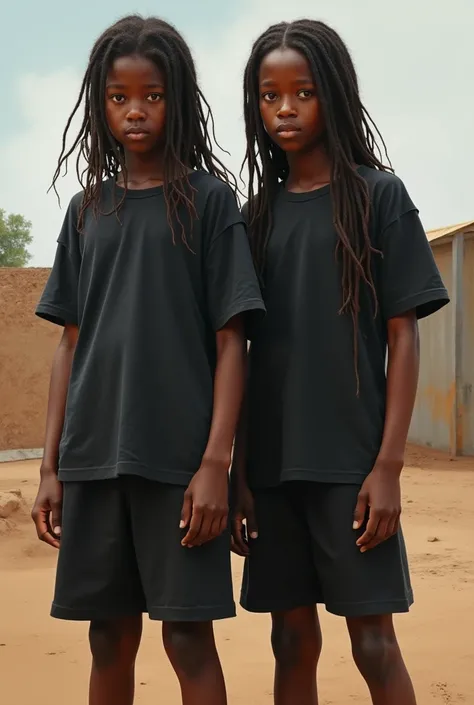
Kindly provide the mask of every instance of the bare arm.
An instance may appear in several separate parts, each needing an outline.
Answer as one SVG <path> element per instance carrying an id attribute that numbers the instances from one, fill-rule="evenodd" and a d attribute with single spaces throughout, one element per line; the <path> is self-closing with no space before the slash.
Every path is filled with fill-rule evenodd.
<path id="1" fill-rule="evenodd" d="M 405 448 L 414 407 L 418 382 L 420 356 L 418 326 L 415 311 L 388 321 L 388 358 L 386 410 L 383 437 L 379 455 L 379 459 L 387 470 L 399 475 L 403 468 Z"/>
<path id="2" fill-rule="evenodd" d="M 40 539 L 55 547 L 59 547 L 59 541 L 61 522 L 62 488 L 57 476 L 58 466 L 59 446 L 63 428 L 67 395 L 72 365 L 78 334 L 77 326 L 66 325 L 60 342 L 55 354 L 52 367 L 47 413 L 43 460 L 41 466 L 40 473 L 41 479 L 37 497 L 33 508 L 32 515 Z"/>
<path id="3" fill-rule="evenodd" d="M 368 506 L 370 513 L 366 530 L 357 543 L 364 552 L 374 547 L 394 534 L 398 531 L 401 508 L 400 476 L 403 468 L 405 448 L 416 396 L 419 370 L 419 339 L 416 315 L 414 311 L 388 321 L 388 359 L 386 408 L 384 428 L 381 446 L 375 466 L 362 487 L 355 515 L 354 528 L 359 529 L 364 522 Z"/>
<path id="4" fill-rule="evenodd" d="M 50 381 L 43 460 L 41 468 L 42 473 L 52 472 L 57 473 L 59 446 L 64 423 L 66 402 L 72 364 L 78 336 L 78 327 L 66 325 L 61 340 L 54 356 Z"/>
<path id="5" fill-rule="evenodd" d="M 203 459 L 203 465 L 211 464 L 218 465 L 227 474 L 231 462 L 232 448 L 243 397 L 245 378 L 245 339 L 242 317 L 234 317 L 223 330 L 218 331 L 216 336 L 217 350 L 217 360 L 214 383 L 214 397 L 212 421 L 208 443 Z"/>
<path id="6" fill-rule="evenodd" d="M 190 527 L 183 541 L 183 545 L 190 547 L 204 543 L 216 537 L 226 529 L 228 517 L 228 475 L 232 452 L 232 447 L 242 401 L 245 375 L 245 340 L 242 317 L 235 317 L 222 329 L 216 333 L 217 353 L 217 361 L 214 382 L 214 398 L 212 419 L 208 442 L 200 468 L 191 482 L 185 495 L 180 528 Z"/>

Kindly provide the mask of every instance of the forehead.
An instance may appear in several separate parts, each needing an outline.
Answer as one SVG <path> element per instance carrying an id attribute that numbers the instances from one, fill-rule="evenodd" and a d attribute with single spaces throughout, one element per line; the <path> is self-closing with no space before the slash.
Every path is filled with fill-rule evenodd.
<path id="1" fill-rule="evenodd" d="M 288 80 L 296 82 L 307 81 L 312 81 L 312 74 L 308 63 L 303 54 L 296 50 L 289 48 L 281 48 L 269 52 L 263 59 L 260 66 L 259 75 L 259 81 L 268 83 L 272 82 L 276 83 L 284 80 Z"/>
<path id="2" fill-rule="evenodd" d="M 165 81 L 165 76 L 163 71 L 152 61 L 144 57 L 135 55 L 125 56 L 115 59 L 110 68 L 107 77 L 107 83 L 117 83 L 125 85 L 132 84 L 157 85 L 164 85 Z"/>

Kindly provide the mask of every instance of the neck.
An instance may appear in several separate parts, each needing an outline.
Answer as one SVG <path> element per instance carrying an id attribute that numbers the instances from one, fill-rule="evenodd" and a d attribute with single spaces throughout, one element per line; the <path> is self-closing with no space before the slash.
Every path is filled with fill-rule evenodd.
<path id="1" fill-rule="evenodd" d="M 319 145 L 312 149 L 303 153 L 287 153 L 287 157 L 289 166 L 289 175 L 286 188 L 290 191 L 312 191 L 330 183 L 331 165 L 329 157 L 323 146 Z"/>
<path id="2" fill-rule="evenodd" d="M 157 151 L 154 150 L 144 154 L 129 152 L 125 152 L 125 162 L 127 173 L 127 186 L 134 187 L 149 183 L 163 183 L 164 174 L 163 155 L 161 150 Z M 119 180 L 123 181 L 123 175 L 120 175 Z"/>

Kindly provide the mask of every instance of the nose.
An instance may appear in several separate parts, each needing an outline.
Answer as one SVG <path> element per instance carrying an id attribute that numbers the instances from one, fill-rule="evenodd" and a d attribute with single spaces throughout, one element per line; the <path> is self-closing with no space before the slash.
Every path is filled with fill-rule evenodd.
<path id="1" fill-rule="evenodd" d="M 283 118 L 296 117 L 297 111 L 295 106 L 289 96 L 283 98 L 278 110 L 278 117 Z"/>
<path id="2" fill-rule="evenodd" d="M 132 122 L 135 121 L 143 120 L 146 118 L 146 114 L 143 108 L 139 103 L 131 104 L 126 116 L 128 120 Z"/>

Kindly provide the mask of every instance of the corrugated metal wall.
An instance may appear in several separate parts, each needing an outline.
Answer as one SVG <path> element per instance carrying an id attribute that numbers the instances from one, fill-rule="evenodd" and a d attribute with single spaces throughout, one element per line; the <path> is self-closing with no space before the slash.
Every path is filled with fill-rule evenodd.
<path id="1" fill-rule="evenodd" d="M 463 423 L 463 455 L 474 455 L 474 239 L 465 239 L 464 246 L 464 285 L 463 289 L 464 309 L 463 342 L 463 390 L 462 397 Z"/>
<path id="2" fill-rule="evenodd" d="M 453 374 L 453 306 L 446 306 L 434 315 L 420 321 L 421 358 L 420 363 L 420 377 L 417 398 L 409 436 L 410 441 L 441 450 L 449 451 L 451 442 L 452 426 L 452 416 L 455 388 Z M 443 280 L 449 292 L 452 292 L 452 243 L 433 246 L 433 252 Z"/>
<path id="3" fill-rule="evenodd" d="M 454 353 L 454 308 L 451 304 L 429 318 L 420 321 L 421 358 L 419 388 L 409 436 L 409 441 L 449 452 L 455 445 L 453 436 L 455 432 L 454 415 L 456 397 Z M 463 323 L 462 328 L 462 385 L 459 397 L 459 406 L 462 418 L 461 432 L 457 437 L 462 455 L 474 455 L 474 238 L 465 235 L 462 298 Z M 453 297 L 453 285 L 452 240 L 433 245 L 433 252 L 444 282 Z"/>

